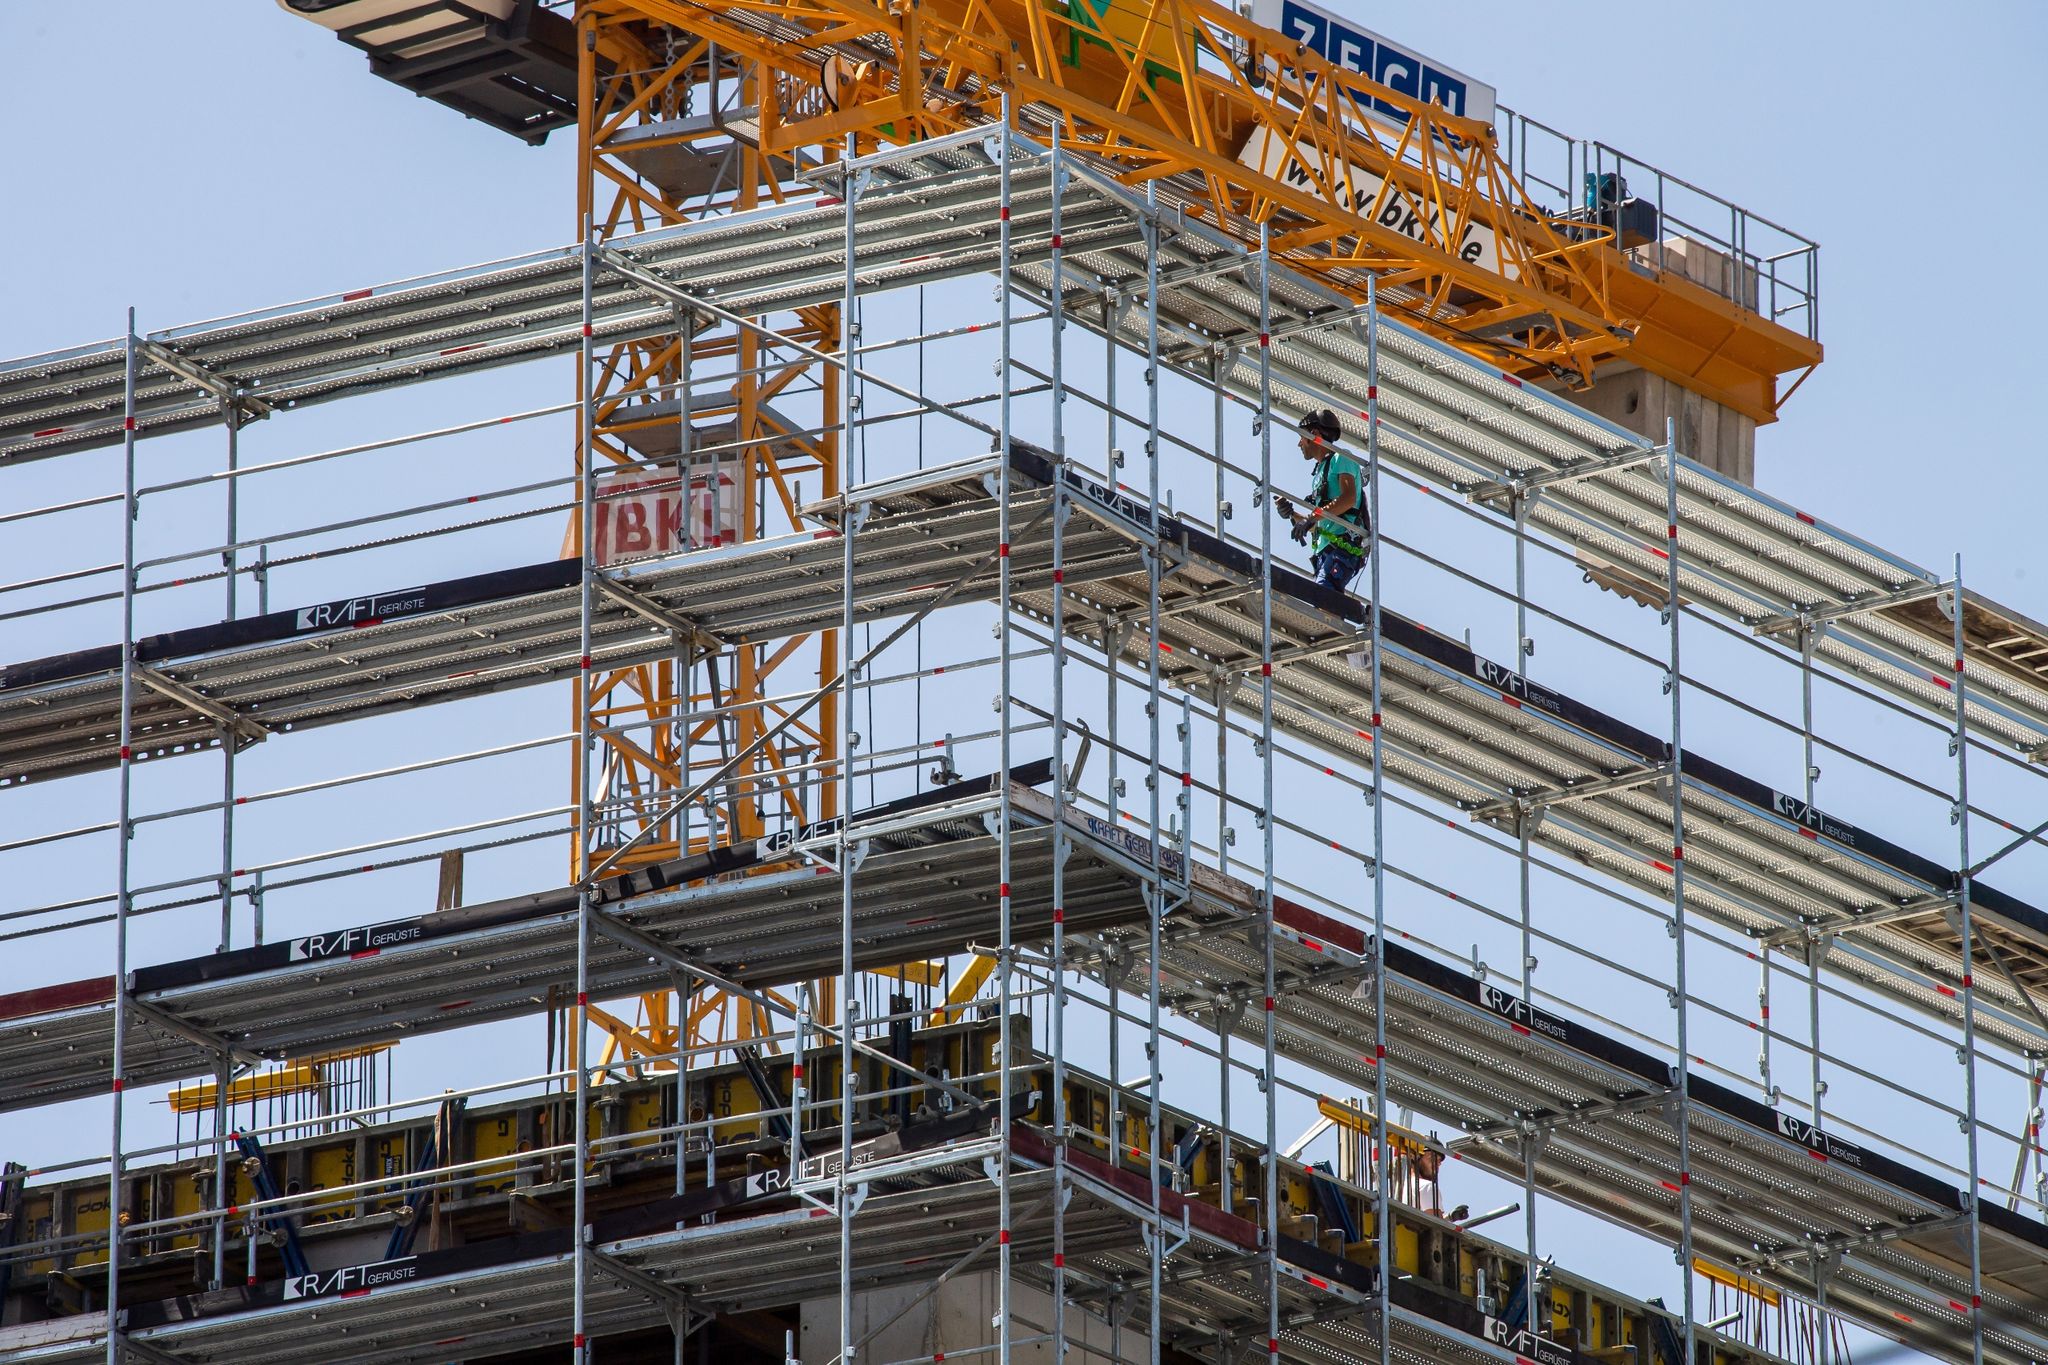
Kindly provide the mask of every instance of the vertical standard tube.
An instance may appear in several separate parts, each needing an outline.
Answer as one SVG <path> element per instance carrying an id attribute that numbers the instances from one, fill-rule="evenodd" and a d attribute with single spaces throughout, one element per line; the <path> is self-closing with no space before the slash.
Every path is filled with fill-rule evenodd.
<path id="1" fill-rule="evenodd" d="M 575 1030 L 571 1052 L 575 1068 L 573 1131 L 573 1259 L 572 1346 L 574 1365 L 585 1365 L 589 1358 L 586 1323 L 589 1070 L 586 1055 L 588 1011 L 590 915 L 592 910 L 590 765 L 592 752 L 592 626 L 595 518 L 595 466 L 594 429 L 596 371 L 592 319 L 595 260 L 595 231 L 590 216 L 583 221 L 582 321 L 579 354 L 580 467 L 578 485 L 580 537 L 579 648 L 576 872 L 579 891 L 577 905 Z"/>
<path id="2" fill-rule="evenodd" d="M 1067 510 L 1063 407 L 1065 399 L 1063 364 L 1064 298 L 1062 211 L 1064 165 L 1060 123 L 1056 119 L 1051 134 L 1050 275 L 1052 436 L 1055 470 L 1052 528 L 1052 590 L 1051 603 L 1054 799 L 1052 882 L 1052 995 L 1051 1019 L 1053 1146 L 1054 1159 L 1052 1319 L 1053 1365 L 1063 1365 L 1066 1358 L 1065 1185 L 1069 1122 L 1067 1110 L 1064 1014 L 1066 1006 L 1064 909 L 1067 800 L 1065 725 L 1064 527 Z"/>
<path id="3" fill-rule="evenodd" d="M 114 991 L 111 1091 L 111 1132 L 108 1219 L 107 1324 L 106 1365 L 120 1365 L 122 1358 L 119 1295 L 124 1172 L 123 1152 L 124 1074 L 127 1027 L 128 929 L 131 878 L 132 722 L 135 657 L 134 601 L 136 581 L 135 530 L 138 512 L 135 459 L 138 340 L 135 333 L 135 312 L 129 308 L 125 335 L 123 447 L 124 473 L 122 611 L 123 632 L 120 692 Z"/>
<path id="4" fill-rule="evenodd" d="M 855 992 L 853 869 L 846 824 L 855 806 L 853 751 L 855 628 L 854 595 L 855 552 L 859 515 L 849 501 L 842 509 L 842 594 L 839 645 L 840 702 L 836 712 L 839 759 L 839 827 L 837 855 L 841 894 L 840 1071 L 840 1166 L 837 1188 L 839 1271 L 839 1331 L 843 1365 L 855 1365 L 852 1282 L 854 1254 L 852 1224 L 856 1204 L 852 1157 L 857 1075 L 854 1029 L 858 1003 Z M 846 496 L 858 411 L 854 382 L 857 339 L 855 249 L 857 191 L 852 167 L 857 153 L 857 138 L 849 133 L 842 151 L 843 250 L 844 262 L 840 316 L 842 435 L 840 449 L 842 498 Z M 792 1152 L 803 1127 L 797 1115 L 792 1116 Z M 803 1057 L 800 1037 L 795 1062 L 800 1075 Z"/>
<path id="5" fill-rule="evenodd" d="M 1673 939 L 1675 944 L 1676 1074 L 1679 1157 L 1678 1187 L 1681 1237 L 1679 1260 L 1683 1280 L 1684 1360 L 1696 1359 L 1695 1340 L 1692 1204 L 1690 1188 L 1690 1070 L 1685 902 L 1684 807 L 1679 589 L 1678 468 L 1674 420 L 1667 418 L 1666 461 L 1667 559 L 1667 605 L 1669 636 L 1672 820 Z"/>
<path id="6" fill-rule="evenodd" d="M 1384 511 L 1380 502 L 1379 402 L 1377 392 L 1379 319 L 1376 275 L 1367 275 L 1367 407 L 1366 414 L 1367 466 L 1366 489 L 1369 523 L 1367 546 L 1371 603 L 1369 623 L 1372 841 L 1373 855 L 1373 978 L 1375 1033 L 1375 1115 L 1380 1126 L 1375 1151 L 1375 1237 L 1378 1244 L 1379 1355 L 1382 1365 L 1391 1363 L 1391 1280 L 1393 1225 L 1388 1115 L 1386 999 L 1385 982 L 1384 773 L 1381 749 L 1382 695 L 1381 565 L 1376 542 Z"/>
<path id="7" fill-rule="evenodd" d="M 1146 246 L 1146 366 L 1147 419 L 1145 456 L 1148 470 L 1148 513 L 1150 537 L 1146 555 L 1149 600 L 1147 620 L 1148 816 L 1150 841 L 1146 1053 L 1148 1069 L 1148 1167 L 1152 1221 L 1148 1240 L 1150 1353 L 1156 1363 L 1161 1347 L 1161 1287 L 1164 1241 L 1160 1219 L 1162 1160 L 1160 953 L 1162 920 L 1168 909 L 1162 863 L 1161 780 L 1161 651 L 1159 510 L 1161 486 L 1159 454 L 1160 418 L 1159 403 L 1158 222 L 1157 181 L 1148 181 L 1144 238 Z"/>
<path id="8" fill-rule="evenodd" d="M 1275 1006 L 1276 978 L 1273 937 L 1275 929 L 1275 873 L 1273 729 L 1272 518 L 1272 375 L 1270 350 L 1271 278 L 1270 223 L 1261 222 L 1259 252 L 1259 413 L 1260 461 L 1259 496 L 1261 564 L 1261 674 L 1260 751 L 1262 770 L 1262 802 L 1259 816 L 1262 835 L 1261 935 L 1264 1022 L 1260 1084 L 1266 1114 L 1261 1189 L 1268 1318 L 1267 1359 L 1277 1362 L 1279 1349 L 1278 1192 L 1278 1151 Z"/>
<path id="9" fill-rule="evenodd" d="M 1965 1112 L 1970 1258 L 1971 1365 L 1983 1365 L 1981 1215 L 1977 1105 L 1977 1049 L 1974 1016 L 1974 953 L 1973 888 L 1969 834 L 1967 688 L 1964 640 L 1964 605 L 1960 553 L 1955 557 L 1952 626 L 1955 712 L 1956 816 L 1959 855 L 1957 889 L 1961 939 L 1965 1085 Z"/>
<path id="10" fill-rule="evenodd" d="M 225 570 L 225 619 L 234 620 L 238 614 L 238 582 L 239 440 L 241 410 L 232 398 L 223 400 L 223 416 L 227 434 L 227 463 L 224 566 Z M 226 1103 L 231 1077 L 231 1060 L 223 1054 L 217 1074 L 214 1113 L 214 1175 L 211 1198 L 219 1214 L 214 1221 L 210 1288 L 217 1290 L 225 1284 L 226 1188 Z M 223 775 L 220 892 L 220 952 L 232 947 L 232 920 L 235 812 L 236 736 L 231 728 L 222 733 Z"/>
<path id="11" fill-rule="evenodd" d="M 1823 1102 L 1826 1089 L 1822 1061 L 1820 964 L 1823 944 L 1817 939 L 1812 939 L 1805 945 L 1808 972 L 1810 1051 L 1810 1086 L 1812 1121 L 1816 1127 L 1824 1126 Z M 1814 802 L 1818 769 L 1814 761 L 1813 682 L 1813 626 L 1802 623 L 1799 633 L 1801 663 L 1803 780 L 1806 804 L 1810 812 Z M 1769 1048 L 1769 1038 L 1766 1030 L 1765 1047 Z"/>
<path id="12" fill-rule="evenodd" d="M 999 981 L 998 1156 L 999 1254 L 998 1277 L 998 1365 L 1011 1365 L 1012 1341 L 1011 1274 L 1012 1072 L 1014 1061 L 1011 1013 L 1013 960 L 1011 879 L 1013 814 L 1010 792 L 1010 771 L 1012 762 L 1011 675 L 1012 579 L 1010 553 L 1011 518 L 1012 350 L 1012 255 L 1011 186 L 1014 151 L 1012 96 L 1006 88 L 1002 95 L 999 184 L 1000 305 L 999 446 L 998 494 L 999 508 L 999 757 L 998 770 L 999 888 L 998 975 Z"/>

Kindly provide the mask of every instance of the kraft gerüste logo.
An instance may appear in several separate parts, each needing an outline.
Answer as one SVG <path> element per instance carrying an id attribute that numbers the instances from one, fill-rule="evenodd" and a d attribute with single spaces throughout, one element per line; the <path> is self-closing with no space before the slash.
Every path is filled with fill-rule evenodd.
<path id="1" fill-rule="evenodd" d="M 290 1277 L 285 1281 L 283 1298 L 287 1301 L 314 1298 L 357 1295 L 413 1281 L 417 1278 L 419 1269 L 416 1256 L 396 1260 L 360 1265 Z"/>
<path id="2" fill-rule="evenodd" d="M 306 631 L 373 624 L 395 617 L 421 611 L 426 607 L 424 586 L 394 592 L 339 600 L 299 609 L 295 618 L 295 630 Z"/>

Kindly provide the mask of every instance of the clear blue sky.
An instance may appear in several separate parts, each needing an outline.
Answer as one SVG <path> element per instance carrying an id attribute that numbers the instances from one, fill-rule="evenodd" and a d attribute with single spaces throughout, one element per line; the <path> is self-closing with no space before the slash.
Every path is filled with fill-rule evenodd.
<path id="1" fill-rule="evenodd" d="M 2027 232 L 2048 214 L 2048 190 L 2031 165 L 2048 7 L 2021 3 L 1928 9 L 1912 4 L 1727 4 L 1592 11 L 1392 0 L 1339 5 L 1365 24 L 1496 85 L 1503 103 L 1568 132 L 1604 140 L 1819 240 L 1827 362 L 1759 440 L 1759 485 L 1938 572 L 1962 549 L 1968 584 L 2041 620 L 2048 617 L 2040 548 L 2039 320 L 2048 296 Z M 0 9 L 0 74 L 18 112 L 0 155 L 0 358 L 116 335 L 131 303 L 146 330 L 555 245 L 574 236 L 573 152 L 566 137 L 535 151 L 369 77 L 359 54 L 269 4 L 12 5 Z M 568 704 L 550 691 L 386 731 L 380 755 L 448 751 L 566 724 Z M 53 792 L 31 813 L 0 793 L 0 833 L 108 819 L 110 786 L 87 780 Z M 67 1115 L 96 1132 L 102 1108 L 76 1105 L 55 1115 L 0 1116 L 0 1156 L 51 1160 L 71 1149 Z M 510 371 L 462 389 L 463 415 L 567 398 L 566 365 Z M 349 403 L 252 432 L 250 447 L 271 458 L 367 435 Z M 102 970 L 100 961 L 36 940 L 0 947 L 0 992 Z M 1558 1242 L 1562 1262 L 1647 1295 L 1669 1287 L 1601 1233 Z M 329 730 L 284 756 L 253 754 L 250 781 L 295 780 L 313 760 L 345 772 L 360 757 Z M 101 640 L 104 631 L 0 620 L 0 658 L 16 659 Z M 375 406 L 371 428 L 398 432 L 448 419 L 425 389 Z M 61 500 L 71 476 L 55 465 L 0 483 L 0 508 Z M 63 858 L 16 863 L 13 906 L 65 896 Z M 461 1043 L 410 1043 L 414 1092 L 457 1082 L 434 1068 L 463 1054 Z M 488 892 L 525 890 L 560 873 L 552 851 L 506 862 Z M 539 443 L 506 458 L 504 480 L 567 468 L 568 447 Z M 7 580 L 29 575 L 46 546 L 0 545 Z M 145 960 L 203 950 L 198 934 L 145 941 Z M 559 770 L 552 769 L 507 810 L 561 800 Z M 506 1069 L 537 1070 L 537 1031 L 505 1046 Z M 2048 904 L 2048 878 L 2020 863 L 2008 889 Z M 208 850 L 157 846 L 167 863 L 205 867 Z M 303 912 L 347 919 L 360 903 L 335 898 Z M 1945 830 L 1929 824 L 1909 843 L 1937 857 Z M 402 911 L 419 907 L 417 881 L 388 884 Z M 1655 696 L 1635 695 L 1630 718 L 1655 724 Z M 461 815 L 420 806 L 406 818 L 453 824 Z M 505 543 L 504 564 L 545 555 Z M 95 456 L 81 463 L 97 486 L 109 466 Z M 1939 756 L 1918 754 L 1916 772 L 1939 774 Z M 337 843 L 313 830 L 293 848 Z M 188 442 L 177 459 L 218 453 Z M 1853 807 L 1853 788 L 1822 800 Z"/>

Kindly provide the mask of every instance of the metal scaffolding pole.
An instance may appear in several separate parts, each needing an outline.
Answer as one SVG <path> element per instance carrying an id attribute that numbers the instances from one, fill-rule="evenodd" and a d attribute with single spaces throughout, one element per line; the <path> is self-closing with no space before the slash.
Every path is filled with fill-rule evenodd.
<path id="1" fill-rule="evenodd" d="M 1365 416 L 1367 449 L 1366 498 L 1368 526 L 1366 547 L 1370 587 L 1369 643 L 1370 663 L 1369 727 L 1371 734 L 1371 806 L 1373 915 L 1374 1071 L 1375 1118 L 1380 1128 L 1374 1148 L 1375 1239 L 1378 1253 L 1377 1294 L 1379 1354 L 1382 1365 L 1391 1365 L 1391 1278 L 1393 1234 L 1387 1070 L 1384 785 L 1384 765 L 1381 741 L 1383 676 L 1382 657 L 1382 573 L 1376 542 L 1381 521 L 1378 373 L 1379 316 L 1376 275 L 1367 276 L 1367 404 Z"/>
<path id="2" fill-rule="evenodd" d="M 1144 547 L 1149 597 L 1147 618 L 1148 826 L 1150 853 L 1147 899 L 1148 963 L 1160 962 L 1161 922 L 1168 909 L 1162 863 L 1161 791 L 1161 617 L 1159 411 L 1158 211 L 1157 185 L 1148 181 L 1144 228 L 1146 255 L 1146 459 L 1148 471 L 1149 538 Z M 1148 1166 L 1152 1220 L 1147 1240 L 1150 1281 L 1150 1354 L 1154 1363 L 1159 1360 L 1162 1321 L 1161 1292 L 1165 1241 L 1161 1221 L 1162 1133 L 1160 1021 L 1161 1013 L 1160 973 L 1155 969 L 1147 972 Z"/>
<path id="3" fill-rule="evenodd" d="M 839 679 L 840 695 L 836 709 L 840 824 L 836 841 L 840 891 L 840 1156 L 836 1195 L 838 1222 L 838 1303 L 840 1358 L 844 1365 L 854 1365 L 858 1349 L 853 1331 L 853 1220 L 858 1209 L 852 1159 L 857 1071 L 854 1032 L 859 1004 L 855 992 L 853 863 L 846 825 L 856 807 L 852 757 L 854 752 L 855 546 L 864 510 L 848 504 L 841 518 L 842 564 Z M 842 391 L 846 428 L 840 449 L 842 475 L 848 466 L 859 409 L 853 389 L 857 343 L 855 251 L 857 180 L 852 164 L 857 154 L 856 138 L 850 133 L 844 141 L 842 171 L 844 273 L 840 306 L 840 347 L 845 366 Z M 793 1097 L 802 1095 L 804 1039 L 799 1035 L 793 1059 Z M 793 1110 L 791 1124 L 792 1162 L 803 1125 L 800 1113 Z M 842 477 L 842 497 L 849 481 Z M 799 1172 L 792 1166 L 792 1186 Z"/>
<path id="4" fill-rule="evenodd" d="M 131 877 L 132 737 L 135 660 L 134 598 L 135 594 L 135 530 L 138 513 L 135 462 L 135 417 L 138 353 L 134 308 L 127 312 L 124 361 L 123 450 L 124 478 L 123 515 L 122 626 L 120 697 L 115 940 L 111 1090 L 111 1141 L 109 1169 L 106 1365 L 121 1365 L 122 1355 L 119 1280 L 122 1255 L 124 1075 L 128 1017 L 128 929 Z"/>
<path id="5" fill-rule="evenodd" d="M 1956 821 L 1958 844 L 1958 878 L 1956 892 L 1959 917 L 1965 1084 L 1964 1126 L 1967 1154 L 1966 1192 L 1970 1257 L 1970 1291 L 1969 1312 L 1972 1365 L 1983 1365 L 1983 1287 L 1980 1158 L 1979 1152 L 1974 977 L 1975 949 L 1969 824 L 1967 678 L 1965 665 L 1964 608 L 1961 555 L 1955 555 L 1951 614 L 1954 654 L 1953 687 L 1956 728 L 1952 743 L 1956 762 Z"/>
<path id="6" fill-rule="evenodd" d="M 586 215 L 583 225 L 580 378 L 579 502 L 580 548 L 578 719 L 576 870 L 578 889 L 576 924 L 576 989 L 573 1037 L 566 1041 L 574 1066 L 572 1261 L 572 1362 L 583 1365 L 591 1358 L 586 1333 L 586 1305 L 589 1252 L 587 1244 L 587 1211 L 589 1072 L 586 1055 L 589 998 L 589 943 L 594 885 L 591 861 L 592 846 L 591 757 L 593 750 L 591 710 L 596 451 L 594 441 L 597 376 L 592 321 L 596 242 L 594 222 Z"/>
<path id="7" fill-rule="evenodd" d="M 1009 778 L 1012 760 L 1011 680 L 1012 572 L 1010 553 L 1011 520 L 1012 356 L 1012 177 L 1015 148 L 1012 97 L 1006 88 L 1001 103 L 999 190 L 1000 296 L 999 344 L 998 525 L 999 716 L 998 765 L 999 912 L 997 977 L 999 984 L 998 1048 L 1000 1056 L 998 1099 L 998 1365 L 1010 1365 L 1013 1339 L 1011 1291 L 1012 1259 L 1012 1074 L 1015 1062 L 1011 1015 L 1014 962 L 1011 885 L 1013 816 Z"/>
<path id="8" fill-rule="evenodd" d="M 1684 1360 L 1695 1360 L 1694 1259 L 1690 1172 L 1691 1138 L 1686 921 L 1685 917 L 1684 790 L 1682 734 L 1682 679 L 1680 647 L 1678 491 L 1678 458 L 1674 420 L 1667 419 L 1665 450 L 1667 530 L 1667 601 L 1665 612 L 1669 630 L 1670 772 L 1673 838 L 1672 887 L 1675 990 L 1671 1001 L 1676 1012 L 1676 1107 L 1679 1148 L 1678 1190 L 1681 1237 L 1678 1258 L 1683 1284 Z"/>
<path id="9" fill-rule="evenodd" d="M 1259 820 L 1262 836 L 1260 928 L 1264 1020 L 1260 1085 L 1265 1111 L 1261 1201 L 1267 1305 L 1267 1358 L 1276 1362 L 1279 1354 L 1278 1182 L 1277 1169 L 1278 1140 L 1276 1065 L 1275 873 L 1273 732 L 1274 723 L 1272 594 L 1274 590 L 1272 547 L 1272 485 L 1271 224 L 1261 222 L 1259 252 L 1259 337 L 1260 357 L 1258 431 L 1260 438 L 1259 492 L 1261 600 L 1260 650 L 1261 654 L 1260 753 L 1262 772 L 1262 798 Z"/>
<path id="10" fill-rule="evenodd" d="M 1063 1365 L 1066 1357 L 1066 1188 L 1069 1123 L 1067 1108 L 1064 1014 L 1067 1007 L 1064 906 L 1069 781 L 1065 753 L 1065 524 L 1068 516 L 1066 454 L 1063 417 L 1065 395 L 1063 361 L 1064 299 L 1062 208 L 1065 172 L 1060 124 L 1056 121 L 1051 132 L 1050 274 L 1052 438 L 1054 465 L 1051 596 L 1053 752 L 1052 962 L 1051 1039 L 1054 1188 L 1052 1204 L 1053 1244 L 1051 1327 L 1054 1365 Z"/>

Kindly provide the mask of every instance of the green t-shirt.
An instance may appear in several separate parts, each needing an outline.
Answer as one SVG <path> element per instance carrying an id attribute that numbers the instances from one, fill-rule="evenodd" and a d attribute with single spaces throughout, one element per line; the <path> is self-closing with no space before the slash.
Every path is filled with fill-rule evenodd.
<path id="1" fill-rule="evenodd" d="M 1318 517 L 1312 527 L 1311 552 L 1318 553 L 1333 544 L 1356 553 L 1363 553 L 1362 544 L 1366 537 L 1367 520 L 1364 510 L 1366 475 L 1358 460 L 1340 448 L 1334 448 L 1315 464 L 1310 498 L 1313 506 L 1323 506 L 1342 497 L 1342 475 L 1350 474 L 1356 494 L 1355 506 L 1337 518 L 1349 531 L 1341 530 L 1330 516 Z"/>

